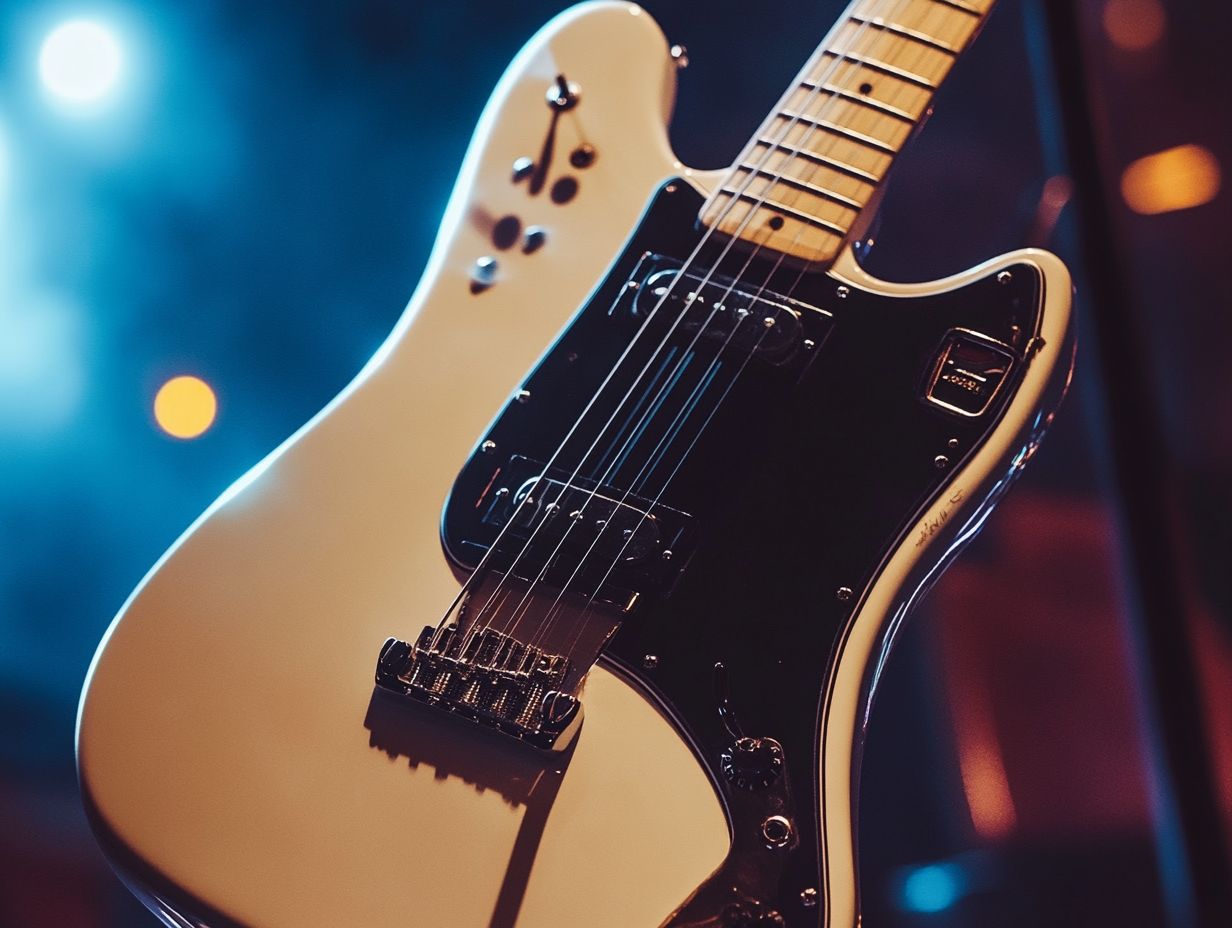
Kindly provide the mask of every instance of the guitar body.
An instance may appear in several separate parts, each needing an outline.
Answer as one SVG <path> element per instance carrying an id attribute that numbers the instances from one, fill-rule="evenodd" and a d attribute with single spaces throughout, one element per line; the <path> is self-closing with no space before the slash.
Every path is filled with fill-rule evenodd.
<path id="1" fill-rule="evenodd" d="M 602 1 L 564 12 L 529 43 L 498 86 L 471 145 L 423 281 L 387 344 L 336 400 L 220 498 L 155 566 L 115 619 L 94 660 L 82 701 L 77 742 L 82 788 L 95 830 L 124 879 L 170 926 L 460 926 L 855 925 L 858 917 L 854 813 L 859 746 L 879 665 L 904 614 L 1032 453 L 1063 390 L 1072 359 L 1069 276 L 1057 258 L 1034 250 L 1007 255 L 946 282 L 888 285 L 864 275 L 848 251 L 826 272 L 809 272 L 791 296 L 806 307 L 791 358 L 757 357 L 672 491 L 693 532 L 685 570 L 624 620 L 581 690 L 585 721 L 565 752 L 544 752 L 374 688 L 372 671 L 386 637 L 412 638 L 455 600 L 486 530 L 473 514 L 516 455 L 543 462 L 577 413 L 568 385 L 578 355 L 597 376 L 646 318 L 622 295 L 649 253 L 684 259 L 701 234 L 694 221 L 716 178 L 683 169 L 666 144 L 675 68 L 657 25 L 636 6 Z M 939 380 L 948 352 L 980 351 L 1011 349 L 988 409 L 946 409 Z M 556 120 L 553 163 L 544 179 L 511 177 L 516 158 L 539 155 L 551 116 L 544 93 L 562 72 L 581 89 L 578 105 Z M 739 724 L 779 749 L 771 783 L 736 782 L 729 769 Z M 569 151 L 586 141 L 598 154 L 585 168 L 570 165 Z M 517 233 L 537 224 L 548 237 L 526 251 Z M 494 255 L 500 269 L 476 284 L 475 261 Z M 752 435 L 764 454 L 738 456 Z"/>

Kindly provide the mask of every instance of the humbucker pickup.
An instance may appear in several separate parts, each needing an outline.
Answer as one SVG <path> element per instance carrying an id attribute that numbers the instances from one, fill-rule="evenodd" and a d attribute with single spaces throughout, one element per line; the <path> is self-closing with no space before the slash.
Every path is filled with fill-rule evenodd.
<path id="1" fill-rule="evenodd" d="M 510 636 L 493 629 L 471 632 L 452 624 L 443 628 L 425 627 L 414 644 L 390 637 L 381 649 L 376 668 L 376 683 L 380 688 L 484 725 L 541 749 L 562 751 L 569 745 L 582 720 L 580 700 L 560 690 L 571 666 L 568 659 L 519 642 Z"/>

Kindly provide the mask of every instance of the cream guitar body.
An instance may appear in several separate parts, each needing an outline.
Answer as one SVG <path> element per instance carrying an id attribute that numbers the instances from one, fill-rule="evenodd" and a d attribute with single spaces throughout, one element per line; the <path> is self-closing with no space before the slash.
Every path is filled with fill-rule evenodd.
<path id="1" fill-rule="evenodd" d="M 453 518 L 443 506 L 463 507 L 460 472 L 504 451 L 502 410 L 535 409 L 541 395 L 526 379 L 595 291 L 653 199 L 711 196 L 723 178 L 690 172 L 675 160 L 665 139 L 676 70 L 658 26 L 635 5 L 603 2 L 576 7 L 547 25 L 513 63 L 483 114 L 422 282 L 387 344 L 337 399 L 223 495 L 160 560 L 121 610 L 96 654 L 82 699 L 77 743 L 83 795 L 101 841 L 128 884 L 168 925 L 322 926 L 586 926 L 733 925 L 732 904 L 765 925 L 856 925 L 855 772 L 873 682 L 894 631 L 921 588 L 982 520 L 989 504 L 1029 457 L 1051 416 L 1069 369 L 1069 277 L 1057 258 L 1035 250 L 1006 255 L 954 279 L 912 286 L 883 284 L 862 273 L 847 250 L 826 270 L 811 273 L 827 291 L 912 306 L 972 287 L 1029 285 L 1022 293 L 1033 328 L 1010 345 L 1013 361 L 987 412 L 944 408 L 945 353 L 978 348 L 977 342 L 937 342 L 910 402 L 941 429 L 979 427 L 926 453 L 924 482 L 869 568 L 832 589 L 816 609 L 839 610 L 824 641 L 804 644 L 819 685 L 799 692 L 815 740 L 782 740 L 791 772 L 767 787 L 730 785 L 720 742 L 741 737 L 710 677 L 691 668 L 675 679 L 671 646 L 649 650 L 622 628 L 599 663 L 578 667 L 584 718 L 565 751 L 543 751 L 473 722 L 375 689 L 372 675 L 382 643 L 391 636 L 411 640 L 450 607 L 472 567 L 448 539 Z M 836 301 L 812 350 L 820 365 L 844 328 Z M 704 541 L 692 563 L 655 602 L 687 601 L 690 571 L 706 561 Z M 713 708 L 713 724 L 671 694 L 692 685 Z M 765 706 L 751 698 L 742 719 L 778 737 Z M 739 711 L 750 684 L 732 666 L 731 703 Z M 541 147 L 551 120 L 556 123 L 551 162 L 544 171 Z M 592 160 L 577 168 L 569 157 L 582 144 L 593 146 Z M 699 537 L 718 523 L 693 514 L 689 524 Z M 553 87 L 576 100 L 544 103 Z M 515 162 L 526 155 L 537 160 L 517 177 Z"/>

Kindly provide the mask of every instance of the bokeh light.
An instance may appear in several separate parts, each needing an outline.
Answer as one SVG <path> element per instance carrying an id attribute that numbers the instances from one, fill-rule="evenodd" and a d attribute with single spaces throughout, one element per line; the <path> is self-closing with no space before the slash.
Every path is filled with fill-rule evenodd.
<path id="1" fill-rule="evenodd" d="M 961 869 L 954 863 L 939 863 L 922 866 L 907 872 L 903 880 L 900 901 L 902 911 L 918 913 L 938 913 L 951 907 L 966 893 L 966 880 Z"/>
<path id="2" fill-rule="evenodd" d="M 1201 145 L 1186 144 L 1137 159 L 1124 170 L 1121 181 L 1121 189 L 1124 200 L 1134 212 L 1144 215 L 1152 215 L 1200 206 L 1214 199 L 1221 187 L 1221 172 L 1218 160 L 1211 151 Z"/>
<path id="3" fill-rule="evenodd" d="M 1103 9 L 1103 24 L 1105 32 L 1113 45 L 1125 51 L 1144 51 L 1156 45 L 1163 37 L 1166 25 L 1166 17 L 1162 4 L 1157 0 L 1108 0 Z"/>
<path id="4" fill-rule="evenodd" d="M 189 375 L 181 375 L 168 380 L 157 392 L 154 402 L 154 416 L 159 426 L 168 434 L 176 438 L 189 439 L 198 437 L 208 430 L 215 420 L 217 409 L 217 400 L 213 389 L 200 378 Z"/>
<path id="5" fill-rule="evenodd" d="M 42 43 L 39 59 L 39 75 L 46 89 L 59 99 L 72 103 L 90 103 L 100 101 L 112 92 L 119 80 L 122 66 L 122 54 L 119 42 L 110 30 L 98 22 L 77 18 L 57 26 Z"/>

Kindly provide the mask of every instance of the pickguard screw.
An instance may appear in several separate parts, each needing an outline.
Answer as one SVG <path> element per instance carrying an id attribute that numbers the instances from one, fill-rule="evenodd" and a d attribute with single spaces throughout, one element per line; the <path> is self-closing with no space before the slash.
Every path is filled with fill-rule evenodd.
<path id="1" fill-rule="evenodd" d="M 806 350 L 811 350 L 815 348 L 816 342 L 812 339 L 806 339 L 803 341 L 803 345 Z"/>
<path id="2" fill-rule="evenodd" d="M 959 445 L 959 438 L 950 438 L 947 442 L 947 446 L 950 448 L 957 448 Z"/>
<path id="3" fill-rule="evenodd" d="M 524 404 L 530 400 L 531 393 L 527 390 L 523 389 L 518 391 L 516 398 L 518 402 Z"/>
<path id="4" fill-rule="evenodd" d="M 772 328 L 775 324 L 775 319 L 772 317 L 765 317 L 763 320 L 763 326 L 766 328 Z"/>
<path id="5" fill-rule="evenodd" d="M 818 893 L 817 889 L 810 887 L 801 891 L 800 896 L 802 905 L 807 908 L 812 908 L 817 906 L 818 902 Z"/>
<path id="6" fill-rule="evenodd" d="M 845 602 L 850 601 L 853 595 L 853 591 L 850 587 L 842 586 L 836 592 L 836 598 L 841 602 Z"/>
<path id="7" fill-rule="evenodd" d="M 642 660 L 643 667 L 648 670 L 654 669 L 658 666 L 659 660 L 656 654 L 645 654 Z"/>
<path id="8" fill-rule="evenodd" d="M 997 282 L 1002 285 L 1007 285 L 1012 281 L 1013 277 L 1012 273 L 1007 270 L 1002 270 L 997 276 Z"/>
<path id="9" fill-rule="evenodd" d="M 840 285 L 836 290 L 836 294 L 839 299 L 846 299 L 850 294 L 850 288 L 844 285 Z"/>
<path id="10" fill-rule="evenodd" d="M 666 562 L 671 560 L 673 556 L 673 551 L 670 549 L 665 549 L 661 554 L 661 559 Z"/>
<path id="11" fill-rule="evenodd" d="M 943 455 L 937 455 L 934 459 L 934 464 L 937 469 L 945 469 L 949 464 L 949 460 L 947 456 Z"/>
<path id="12" fill-rule="evenodd" d="M 481 446 L 481 451 L 486 454 L 490 454 L 494 452 L 497 447 L 495 442 L 491 440 L 485 440 Z"/>
<path id="13" fill-rule="evenodd" d="M 688 67 L 689 61 L 686 47 L 680 44 L 676 44 L 670 47 L 669 53 L 677 68 L 682 70 Z"/>
<path id="14" fill-rule="evenodd" d="M 664 188 L 666 193 L 671 194 L 677 192 L 678 188 L 677 184 L 671 183 Z"/>
<path id="15" fill-rule="evenodd" d="M 528 157 L 525 156 L 517 158 L 513 163 L 512 170 L 512 176 L 515 183 L 529 176 L 533 172 L 534 166 L 533 160 Z"/>

